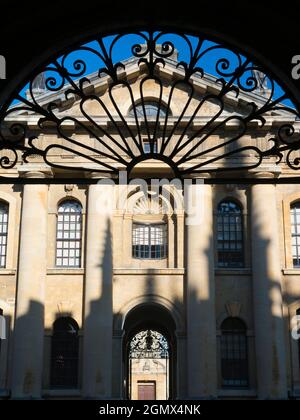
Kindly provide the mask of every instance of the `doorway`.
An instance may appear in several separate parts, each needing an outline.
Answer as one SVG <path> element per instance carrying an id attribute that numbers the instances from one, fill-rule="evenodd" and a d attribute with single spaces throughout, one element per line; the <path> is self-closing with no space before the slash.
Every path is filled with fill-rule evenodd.
<path id="1" fill-rule="evenodd" d="M 149 329 L 143 330 L 134 335 L 129 344 L 129 351 L 128 355 L 129 361 L 129 379 L 129 398 L 132 400 L 142 399 L 143 400 L 169 400 L 169 345 L 167 339 L 160 332 Z"/>
<path id="2" fill-rule="evenodd" d="M 124 398 L 132 400 L 167 400 L 175 398 L 176 390 L 176 380 L 175 376 L 176 366 L 176 352 L 175 323 L 169 311 L 159 305 L 151 304 L 146 305 L 141 305 L 135 308 L 127 315 L 124 326 L 125 331 L 123 345 Z"/>

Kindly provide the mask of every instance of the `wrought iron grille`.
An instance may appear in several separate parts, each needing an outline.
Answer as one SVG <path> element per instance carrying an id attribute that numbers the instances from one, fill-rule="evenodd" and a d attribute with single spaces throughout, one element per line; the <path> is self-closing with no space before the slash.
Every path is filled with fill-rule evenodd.
<path id="1" fill-rule="evenodd" d="M 236 388 L 248 386 L 248 356 L 247 343 L 246 328 L 242 321 L 236 318 L 228 318 L 223 323 L 221 327 L 222 334 L 221 337 L 221 361 L 222 383 L 223 387 Z"/>
<path id="2" fill-rule="evenodd" d="M 165 359 L 169 357 L 169 347 L 167 339 L 160 333 L 156 331 L 152 330 L 143 330 L 136 334 L 133 338 L 130 343 L 129 354 L 129 359 Z"/>
<path id="3" fill-rule="evenodd" d="M 243 218 L 241 208 L 235 203 L 231 201 L 223 201 L 218 205 L 217 222 L 217 244 L 218 266 L 221 267 L 239 268 L 244 266 L 243 237 Z"/>
<path id="4" fill-rule="evenodd" d="M 41 161 L 53 168 L 69 171 L 98 171 L 116 176 L 121 169 L 130 172 L 136 165 L 150 158 L 167 164 L 178 178 L 202 172 L 219 173 L 257 168 L 264 162 L 283 163 L 292 170 L 300 169 L 299 147 L 300 143 L 298 113 L 288 96 L 262 66 L 227 45 L 207 40 L 201 35 L 150 30 L 102 36 L 77 48 L 70 48 L 61 56 L 55 58 L 31 78 L 23 91 L 16 93 L 2 108 L 0 114 L 0 128 L 1 168 L 9 170 L 24 162 Z M 183 93 L 179 106 L 174 112 L 174 99 L 179 90 Z M 148 140 L 149 150 L 145 151 L 142 139 L 146 136 Z M 257 133 L 266 141 L 256 141 L 252 133 Z M 73 115 L 69 109 L 75 104 L 77 112 Z M 109 105 L 103 99 L 104 93 L 109 98 Z M 91 106 L 98 110 L 93 115 L 90 111 Z M 74 130 L 80 133 L 79 137 L 74 136 Z M 139 85 L 133 89 L 133 81 Z M 62 160 L 61 155 L 71 158 Z M 150 94 L 149 85 L 153 87 Z M 208 107 L 212 112 L 206 113 Z"/>

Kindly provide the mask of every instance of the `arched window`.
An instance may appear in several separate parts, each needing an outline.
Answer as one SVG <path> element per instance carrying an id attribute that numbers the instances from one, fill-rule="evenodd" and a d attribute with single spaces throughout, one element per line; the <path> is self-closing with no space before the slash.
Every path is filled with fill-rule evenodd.
<path id="1" fill-rule="evenodd" d="M 226 200 L 221 202 L 218 207 L 217 214 L 217 261 L 219 267 L 230 268 L 238 268 L 244 266 L 243 234 L 243 222 L 242 209 L 233 201 Z"/>
<path id="2" fill-rule="evenodd" d="M 235 318 L 228 318 L 221 324 L 221 364 L 222 386 L 231 388 L 240 387 L 248 387 L 248 359 L 246 327 L 242 320 Z"/>
<path id="3" fill-rule="evenodd" d="M 53 332 L 51 350 L 51 364 L 50 385 L 52 389 L 74 389 L 78 387 L 78 364 L 79 348 L 78 333 L 79 327 L 74 319 L 67 317 L 63 317 L 56 320 L 53 326 Z"/>
<path id="4" fill-rule="evenodd" d="M 167 112 L 167 108 L 161 104 L 155 101 L 145 101 L 144 104 L 146 117 L 150 117 L 156 118 L 159 111 L 159 117 L 161 118 L 166 116 Z M 140 102 L 130 109 L 129 114 L 130 117 L 134 117 L 134 108 L 135 108 L 138 119 L 140 117 L 144 118 L 144 114 L 143 103 Z"/>
<path id="5" fill-rule="evenodd" d="M 167 223 L 153 224 L 148 224 L 134 223 L 133 226 L 132 250 L 133 258 L 148 259 L 162 259 L 167 257 Z"/>
<path id="6" fill-rule="evenodd" d="M 5 202 L 0 202 L 0 268 L 4 268 L 6 267 L 7 245 L 8 223 L 8 204 L 4 203 Z"/>
<path id="7" fill-rule="evenodd" d="M 56 266 L 65 268 L 72 267 L 81 267 L 81 247 L 82 225 L 82 207 L 77 201 L 71 200 L 73 201 L 66 201 L 61 204 L 58 209 L 57 224 L 56 258 Z"/>
<path id="8" fill-rule="evenodd" d="M 296 267 L 300 267 L 300 201 L 291 205 L 290 211 L 291 215 L 291 226 L 292 244 L 292 248 L 293 266 Z"/>

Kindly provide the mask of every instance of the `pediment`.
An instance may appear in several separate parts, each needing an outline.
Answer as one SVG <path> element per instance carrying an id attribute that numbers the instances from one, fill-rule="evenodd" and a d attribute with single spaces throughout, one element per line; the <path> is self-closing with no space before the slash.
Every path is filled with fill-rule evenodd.
<path id="1" fill-rule="evenodd" d="M 210 96 L 216 95 L 221 88 L 221 85 L 216 77 L 209 75 L 201 77 L 196 75 L 192 76 L 190 81 L 193 86 L 193 91 L 184 83 L 179 83 L 182 72 L 172 63 L 158 69 L 162 89 L 162 93 L 160 97 L 160 86 L 158 82 L 152 79 L 142 82 L 146 75 L 144 70 L 134 61 L 125 72 L 122 79 L 125 84 L 119 84 L 109 91 L 110 80 L 109 76 L 99 77 L 96 73 L 85 76 L 89 83 L 83 86 L 87 96 L 92 96 L 85 100 L 82 107 L 82 98 L 78 99 L 74 95 L 66 94 L 70 86 L 66 86 L 57 93 L 52 93 L 40 96 L 40 102 L 45 107 L 52 102 L 56 104 L 55 112 L 61 117 L 67 116 L 80 117 L 85 113 L 93 117 L 106 118 L 110 113 L 112 117 L 118 117 L 119 111 L 126 119 L 133 104 L 140 103 L 142 94 L 145 101 L 161 101 L 165 105 L 169 103 L 172 116 L 178 116 L 182 113 L 185 106 L 190 102 L 183 116 L 187 117 L 193 115 L 201 101 L 201 106 L 194 117 L 213 117 L 220 112 L 220 102 Z M 260 92 L 250 93 L 240 91 L 238 96 L 233 91 L 222 97 L 222 116 L 236 115 L 245 116 L 249 111 L 249 104 L 256 103 L 260 106 L 266 101 L 266 96 Z M 272 112 L 273 116 L 285 115 L 284 111 Z M 27 115 L 27 111 L 21 111 L 17 115 Z M 177 81 L 176 87 L 172 90 L 175 81 Z M 169 102 L 171 92 L 172 98 Z"/>

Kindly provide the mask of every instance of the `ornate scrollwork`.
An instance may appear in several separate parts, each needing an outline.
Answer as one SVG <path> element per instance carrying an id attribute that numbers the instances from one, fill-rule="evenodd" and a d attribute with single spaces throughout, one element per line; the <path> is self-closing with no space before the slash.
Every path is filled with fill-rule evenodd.
<path id="1" fill-rule="evenodd" d="M 168 358 L 169 352 L 169 347 L 168 343 L 166 339 L 163 335 L 156 331 L 152 330 L 143 330 L 136 334 L 130 342 L 129 355 L 130 359 L 144 359 L 148 358 L 155 359 Z"/>
<path id="2" fill-rule="evenodd" d="M 300 169 L 300 137 L 295 127 L 298 112 L 280 87 L 261 66 L 226 46 L 208 41 L 201 36 L 192 36 L 182 33 L 173 34 L 162 31 L 138 31 L 134 33 L 99 38 L 74 50 L 70 49 L 47 65 L 32 77 L 23 91 L 16 94 L 12 101 L 2 108 L 0 114 L 0 166 L 4 169 L 10 169 L 22 162 L 26 163 L 33 156 L 37 156 L 49 166 L 67 170 L 89 170 L 115 174 L 122 170 L 130 171 L 140 162 L 147 159 L 159 160 L 169 165 L 177 177 L 202 172 L 219 172 L 257 168 L 265 158 L 277 158 L 277 163 L 284 162 L 292 169 Z M 147 113 L 147 91 L 146 86 L 149 81 L 155 83 L 155 101 L 157 105 L 157 114 L 149 117 Z M 138 99 L 126 72 L 135 61 L 140 70 Z M 181 87 L 187 94 L 180 110 L 176 115 L 171 112 L 176 92 Z M 124 112 L 120 98 L 115 95 L 116 88 L 122 88 L 130 103 L 131 116 Z M 250 137 L 253 130 L 265 130 L 265 144 L 262 148 Z M 60 154 L 70 154 L 79 160 L 80 164 L 64 163 L 52 157 Z M 95 85 L 106 82 L 110 107 L 95 89 Z M 92 141 L 78 140 L 67 127 L 74 127 Z M 88 105 L 94 102 L 103 118 L 98 118 L 89 112 Z M 169 65 L 175 70 L 167 82 L 163 77 L 162 71 Z M 78 103 L 78 111 L 75 116 L 68 112 L 68 106 L 61 103 Z M 52 135 L 50 143 L 39 141 L 39 133 Z M 213 143 L 212 138 L 222 131 L 227 133 L 223 140 Z M 214 105 L 208 118 L 203 111 L 210 104 Z M 137 101 L 143 112 L 143 117 L 136 112 Z M 144 142 L 146 137 L 150 149 L 145 153 Z M 31 120 L 37 119 L 36 127 L 31 129 Z M 206 89 L 200 86 L 201 82 L 210 84 Z M 233 164 L 232 159 L 237 159 L 238 163 Z M 238 103 L 235 109 L 232 103 Z"/>

